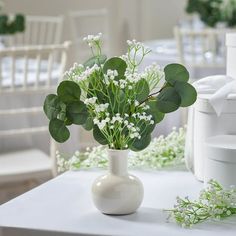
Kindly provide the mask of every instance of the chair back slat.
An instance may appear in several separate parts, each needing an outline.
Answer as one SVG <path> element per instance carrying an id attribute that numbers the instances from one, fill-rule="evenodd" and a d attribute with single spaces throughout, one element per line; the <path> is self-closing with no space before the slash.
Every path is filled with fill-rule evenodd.
<path id="1" fill-rule="evenodd" d="M 54 17 L 50 16 L 26 16 L 26 24 L 25 31 L 22 33 L 18 33 L 8 38 L 7 41 L 8 46 L 12 46 L 33 45 L 57 44 L 61 42 L 62 31 L 63 21 L 63 16 L 58 16 Z"/>
<path id="2" fill-rule="evenodd" d="M 59 81 L 61 81 L 65 68 L 67 60 L 67 55 L 70 44 L 70 42 L 65 42 L 64 44 L 52 45 L 39 46 L 17 47 L 8 48 L 0 50 L 0 68 L 1 66 L 0 75 L 0 93 L 8 93 L 14 90 L 16 92 L 34 90 L 34 91 L 41 90 L 46 90 L 52 86 L 56 86 Z"/>

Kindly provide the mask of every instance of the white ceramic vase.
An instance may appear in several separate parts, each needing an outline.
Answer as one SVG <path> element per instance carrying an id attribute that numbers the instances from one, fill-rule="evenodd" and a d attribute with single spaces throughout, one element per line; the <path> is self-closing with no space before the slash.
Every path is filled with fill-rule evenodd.
<path id="1" fill-rule="evenodd" d="M 130 214 L 135 212 L 141 204 L 143 199 L 143 194 L 144 192 L 142 183 L 136 176 L 130 175 L 127 171 L 127 162 L 129 150 L 108 150 L 109 160 L 109 172 L 106 174 L 101 176 L 96 179 L 92 186 L 92 196 L 94 203 L 98 210 L 105 214 L 118 215 Z"/>

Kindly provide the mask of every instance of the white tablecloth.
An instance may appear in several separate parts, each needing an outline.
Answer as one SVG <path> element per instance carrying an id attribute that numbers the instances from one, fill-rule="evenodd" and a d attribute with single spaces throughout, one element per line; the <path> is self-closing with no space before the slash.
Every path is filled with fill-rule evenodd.
<path id="1" fill-rule="evenodd" d="M 203 187 L 201 183 L 196 180 L 191 173 L 180 171 L 167 171 L 151 172 L 131 171 L 143 181 L 145 191 L 144 200 L 140 209 L 134 214 L 123 216 L 110 216 L 101 214 L 94 206 L 91 197 L 90 190 L 93 180 L 102 173 L 93 171 L 79 171 L 77 172 L 68 172 L 17 198 L 1 206 L 0 207 L 0 231 L 3 230 L 1 236 L 21 236 L 32 235 L 36 236 L 48 235 L 52 236 L 77 235 L 100 235 L 105 236 L 110 235 L 141 236 L 145 235 L 152 236 L 190 236 L 227 236 L 235 236 L 236 232 L 236 217 L 231 217 L 219 222 L 208 222 L 196 225 L 191 229 L 184 229 L 174 223 L 166 223 L 167 214 L 163 212 L 163 208 L 168 209 L 173 207 L 177 195 L 183 197 L 188 195 L 192 199 L 197 197 L 200 190 Z"/>

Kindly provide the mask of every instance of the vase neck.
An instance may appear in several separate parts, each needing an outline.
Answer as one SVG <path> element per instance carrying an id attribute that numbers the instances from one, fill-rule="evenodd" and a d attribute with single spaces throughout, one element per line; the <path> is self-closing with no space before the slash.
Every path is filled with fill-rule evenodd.
<path id="1" fill-rule="evenodd" d="M 127 175 L 127 161 L 129 150 L 109 150 L 109 172 L 114 175 L 120 176 L 124 176 Z"/>

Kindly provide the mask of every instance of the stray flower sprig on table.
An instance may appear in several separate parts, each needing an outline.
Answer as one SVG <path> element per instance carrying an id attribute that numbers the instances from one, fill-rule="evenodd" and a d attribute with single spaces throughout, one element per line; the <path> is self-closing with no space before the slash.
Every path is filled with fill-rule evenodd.
<path id="1" fill-rule="evenodd" d="M 139 152 L 130 152 L 130 157 L 128 160 L 128 164 L 131 168 L 148 169 L 158 169 L 168 167 L 172 167 L 183 164 L 184 160 L 184 148 L 186 128 L 179 128 L 177 131 L 175 127 L 173 130 L 167 137 L 161 136 L 153 139 L 150 144 L 147 148 Z M 89 148 L 84 152 L 76 151 L 72 157 L 57 151 L 56 155 L 57 159 L 58 169 L 59 172 L 63 172 L 67 170 L 73 170 L 93 168 L 107 168 L 108 164 L 108 148 L 103 146 L 99 146 L 97 147 Z"/>
<path id="2" fill-rule="evenodd" d="M 126 149 L 130 149 L 133 151 L 140 151 L 146 148 L 151 141 L 151 134 L 157 123 L 160 123 L 164 118 L 165 114 L 175 111 L 180 107 L 187 107 L 191 105 L 195 102 L 197 94 L 193 86 L 188 83 L 189 79 L 189 74 L 187 70 L 183 65 L 177 64 L 169 64 L 163 69 L 156 65 L 152 65 L 146 68 L 143 72 L 139 72 L 138 67 L 141 63 L 143 59 L 150 51 L 141 43 L 135 40 L 127 41 L 128 45 L 128 49 L 126 54 L 120 57 L 113 57 L 109 59 L 102 53 L 101 34 L 85 36 L 84 40 L 88 45 L 92 52 L 92 57 L 83 64 L 75 64 L 69 71 L 65 73 L 64 80 L 59 85 L 57 89 L 57 94 L 49 94 L 46 98 L 44 104 L 44 111 L 49 120 L 49 131 L 52 137 L 58 142 L 62 143 L 69 139 L 70 135 L 70 130 L 66 127 L 73 124 L 78 125 L 82 125 L 85 130 L 93 131 L 93 136 L 96 141 L 102 145 L 106 145 L 111 149 L 121 150 Z"/>
<path id="3" fill-rule="evenodd" d="M 190 227 L 198 223 L 205 221 L 209 219 L 215 219 L 219 220 L 230 216 L 236 213 L 236 189 L 233 185 L 230 189 L 224 189 L 218 182 L 214 180 L 210 180 L 207 188 L 202 190 L 200 194 L 199 199 L 194 201 L 190 201 L 188 197 L 184 198 L 177 197 L 177 203 L 172 210 L 166 210 L 169 214 L 169 218 L 174 219 L 177 223 L 183 227 Z"/>

